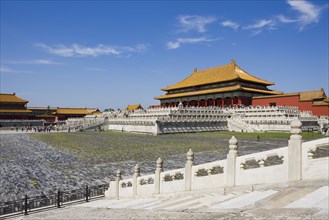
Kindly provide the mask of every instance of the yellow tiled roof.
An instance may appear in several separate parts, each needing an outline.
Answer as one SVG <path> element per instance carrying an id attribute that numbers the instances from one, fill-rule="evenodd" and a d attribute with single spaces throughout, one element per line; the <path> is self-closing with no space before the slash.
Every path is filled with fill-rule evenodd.
<path id="1" fill-rule="evenodd" d="M 250 74 L 243 70 L 238 66 L 236 65 L 234 60 L 229 64 L 212 68 L 210 68 L 198 71 L 195 70 L 191 75 L 179 82 L 170 86 L 166 87 L 161 90 L 166 91 L 177 89 L 196 86 L 208 84 L 224 82 L 233 80 L 240 79 L 247 81 L 261 84 L 266 85 L 273 85 L 274 83 L 256 77 Z"/>
<path id="2" fill-rule="evenodd" d="M 277 95 L 265 96 L 261 96 L 253 97 L 253 99 L 260 99 L 267 98 L 265 99 L 270 98 L 275 98 L 282 97 L 295 96 L 300 94 L 297 92 L 293 92 L 295 93 L 284 93 Z"/>
<path id="3" fill-rule="evenodd" d="M 91 114 L 93 114 L 97 112 L 100 112 L 99 109 L 95 108 L 88 109 L 87 107 L 87 111 Z"/>
<path id="4" fill-rule="evenodd" d="M 139 104 L 135 104 L 133 105 L 128 105 L 127 110 L 131 111 L 132 110 L 136 110 L 141 108 L 143 107 Z"/>
<path id="5" fill-rule="evenodd" d="M 271 90 L 265 90 L 250 88 L 246 87 L 242 87 L 242 90 L 247 91 L 257 92 L 261 93 L 265 93 L 271 95 L 280 95 L 284 93 L 282 92 Z"/>
<path id="6" fill-rule="evenodd" d="M 4 102 L 19 103 L 27 103 L 28 101 L 23 99 L 19 97 L 14 94 L 0 94 L 0 102 Z"/>
<path id="7" fill-rule="evenodd" d="M 329 102 L 323 101 L 315 101 L 311 104 L 314 106 L 328 106 L 329 108 Z"/>
<path id="8" fill-rule="evenodd" d="M 221 88 L 217 88 L 204 90 L 187 92 L 174 94 L 168 94 L 162 95 L 155 97 L 154 98 L 159 100 L 164 99 L 174 98 L 181 97 L 191 96 L 207 94 L 223 92 L 234 91 L 240 90 L 258 92 L 268 94 L 272 94 L 272 95 L 276 94 L 280 94 L 281 92 L 274 91 L 268 90 L 253 89 L 251 88 L 243 87 L 239 85 L 234 85 L 236 86 L 230 86 Z"/>
<path id="9" fill-rule="evenodd" d="M 44 110 L 45 111 L 47 110 L 54 111 L 58 109 L 55 107 L 48 107 L 50 108 L 46 107 L 28 107 L 26 108 L 33 111 L 34 110 Z"/>
<path id="10" fill-rule="evenodd" d="M 302 101 L 311 101 L 315 99 L 322 99 L 326 98 L 326 95 L 323 89 L 318 90 L 305 92 L 299 92 L 300 96 L 299 100 Z"/>
<path id="11" fill-rule="evenodd" d="M 0 109 L 0 113 L 31 113 L 31 112 L 30 110 L 20 109 Z"/>
<path id="12" fill-rule="evenodd" d="M 295 96 L 299 96 L 299 101 L 313 101 L 313 105 L 326 105 L 326 103 L 329 103 L 329 99 L 326 95 L 323 89 L 321 89 L 319 90 L 310 91 L 304 92 L 295 92 L 282 94 L 278 95 L 268 96 L 261 96 L 253 97 L 253 99 L 273 98 L 282 97 Z M 318 101 L 314 101 L 312 100 L 317 100 L 315 99 L 319 99 Z"/>
<path id="13" fill-rule="evenodd" d="M 61 114 L 66 115 L 64 114 L 69 115 L 85 115 L 92 114 L 88 109 L 84 108 L 57 108 L 56 112 L 52 113 L 54 114 L 58 114 L 59 115 Z"/>

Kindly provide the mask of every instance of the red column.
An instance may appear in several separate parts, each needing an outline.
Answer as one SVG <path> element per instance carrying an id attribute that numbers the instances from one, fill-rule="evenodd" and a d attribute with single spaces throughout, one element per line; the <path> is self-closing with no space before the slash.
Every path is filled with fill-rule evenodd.
<path id="1" fill-rule="evenodd" d="M 198 102 L 197 106 L 200 107 L 200 101 L 198 99 L 197 104 Z"/>
<path id="2" fill-rule="evenodd" d="M 216 99 L 214 99 L 213 102 L 213 106 L 216 106 Z"/>
<path id="3" fill-rule="evenodd" d="M 234 99 L 232 97 L 231 100 L 231 106 L 233 106 L 234 102 L 233 103 Z"/>

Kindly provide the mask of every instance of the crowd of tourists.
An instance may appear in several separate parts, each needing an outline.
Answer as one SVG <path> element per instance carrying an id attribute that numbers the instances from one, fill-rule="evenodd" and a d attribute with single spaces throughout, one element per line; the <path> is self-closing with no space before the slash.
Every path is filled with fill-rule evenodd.
<path id="1" fill-rule="evenodd" d="M 20 127 L 16 126 L 11 128 L 11 130 L 16 130 L 16 132 L 22 131 L 20 132 L 45 132 L 58 131 L 58 129 L 56 125 L 49 125 L 47 126 L 30 126 Z"/>

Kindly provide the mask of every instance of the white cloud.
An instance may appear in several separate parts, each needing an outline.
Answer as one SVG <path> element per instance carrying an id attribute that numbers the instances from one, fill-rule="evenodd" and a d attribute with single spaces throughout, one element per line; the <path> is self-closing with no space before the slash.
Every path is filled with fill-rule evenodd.
<path id="1" fill-rule="evenodd" d="M 243 27 L 243 29 L 260 29 L 268 26 L 272 26 L 273 24 L 273 23 L 272 19 L 267 20 L 263 19 L 257 21 L 253 24 L 249 25 Z"/>
<path id="2" fill-rule="evenodd" d="M 293 23 L 299 21 L 296 19 L 292 19 L 288 18 L 283 15 L 279 15 L 275 17 L 281 22 L 284 23 Z"/>
<path id="3" fill-rule="evenodd" d="M 257 30 L 253 30 L 250 36 L 255 36 L 259 35 L 262 31 L 261 29 L 255 29 Z"/>
<path id="4" fill-rule="evenodd" d="M 265 20 L 267 19 L 260 19 L 262 20 L 257 20 L 254 24 L 248 25 L 243 27 L 244 30 L 251 30 L 252 32 L 251 36 L 255 36 L 260 34 L 264 29 L 269 30 L 274 30 L 275 28 L 275 21 L 271 19 Z"/>
<path id="5" fill-rule="evenodd" d="M 221 25 L 225 27 L 229 27 L 235 30 L 237 30 L 238 29 L 240 25 L 238 23 L 228 20 L 221 22 Z"/>
<path id="6" fill-rule="evenodd" d="M 37 59 L 39 60 L 35 60 L 31 63 L 34 64 L 41 64 L 50 65 L 54 65 L 59 64 L 59 63 L 51 61 L 52 60 L 41 59 Z"/>
<path id="7" fill-rule="evenodd" d="M 3 73 L 10 73 L 14 72 L 14 70 L 10 68 L 4 66 L 0 66 L 0 72 Z"/>
<path id="8" fill-rule="evenodd" d="M 216 39 L 211 39 L 204 37 L 200 37 L 202 38 L 179 38 L 175 40 L 177 41 L 172 41 L 167 43 L 167 48 L 170 49 L 175 49 L 179 48 L 182 44 L 192 44 L 206 42 L 210 42 L 218 40 L 218 38 Z"/>
<path id="9" fill-rule="evenodd" d="M 122 55 L 126 55 L 130 53 L 139 53 L 139 54 L 143 53 L 148 49 L 149 45 L 147 44 L 140 44 L 133 47 L 127 46 L 113 46 L 100 44 L 94 47 L 87 47 L 82 45 L 76 44 L 69 46 L 62 45 L 50 46 L 47 45 L 42 43 L 35 44 L 37 45 L 35 46 L 43 48 L 45 50 L 49 53 L 59 56 L 64 57 L 82 57 L 91 56 L 96 57 L 104 55 L 114 55 L 118 56 Z"/>
<path id="10" fill-rule="evenodd" d="M 39 65 L 37 64 L 44 65 L 59 65 L 63 63 L 60 63 L 56 62 L 46 59 L 38 59 L 36 60 L 29 60 L 13 61 L 7 61 L 4 63 L 13 64 L 34 64 Z"/>
<path id="11" fill-rule="evenodd" d="M 218 19 L 217 18 L 213 16 L 204 17 L 195 15 L 180 15 L 182 16 L 178 16 L 179 25 L 181 26 L 181 32 L 186 32 L 194 30 L 199 32 L 201 33 L 206 32 L 206 30 L 205 26 L 214 22 Z"/>
<path id="12" fill-rule="evenodd" d="M 300 23 L 300 29 L 301 31 L 304 27 L 305 26 L 312 23 L 316 23 L 318 22 L 322 11 L 327 5 L 324 7 L 320 7 L 312 4 L 306 1 L 302 0 L 297 1 L 293 0 L 288 0 L 287 2 L 292 8 L 294 10 L 298 11 L 299 15 L 296 20 L 296 21 Z"/>
<path id="13" fill-rule="evenodd" d="M 33 73 L 33 71 L 20 70 L 14 69 L 4 66 L 0 66 L 0 73 Z"/>

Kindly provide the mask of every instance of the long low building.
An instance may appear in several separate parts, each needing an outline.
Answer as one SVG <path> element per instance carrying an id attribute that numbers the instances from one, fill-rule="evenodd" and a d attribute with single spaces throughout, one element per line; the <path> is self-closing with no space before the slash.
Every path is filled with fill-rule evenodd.
<path id="1" fill-rule="evenodd" d="M 41 121 L 51 123 L 58 121 L 63 121 L 69 118 L 82 118 L 88 115 L 97 115 L 102 114 L 98 108 L 72 108 L 46 107 L 28 107 L 27 104 L 29 101 L 19 97 L 15 93 L 11 94 L 0 93 L 0 118 L 1 122 L 0 125 L 3 126 L 9 125 L 12 126 L 16 125 L 21 126 L 19 125 L 25 126 L 30 124 L 34 124 L 33 121 Z M 29 122 L 27 123 L 27 119 Z"/>
<path id="2" fill-rule="evenodd" d="M 329 116 L 329 98 L 327 97 L 323 88 L 319 90 L 303 92 L 286 93 L 281 95 L 265 96 L 253 97 L 252 102 L 253 106 L 294 106 L 298 107 L 301 111 L 312 111 L 313 115 L 324 116 Z"/>

